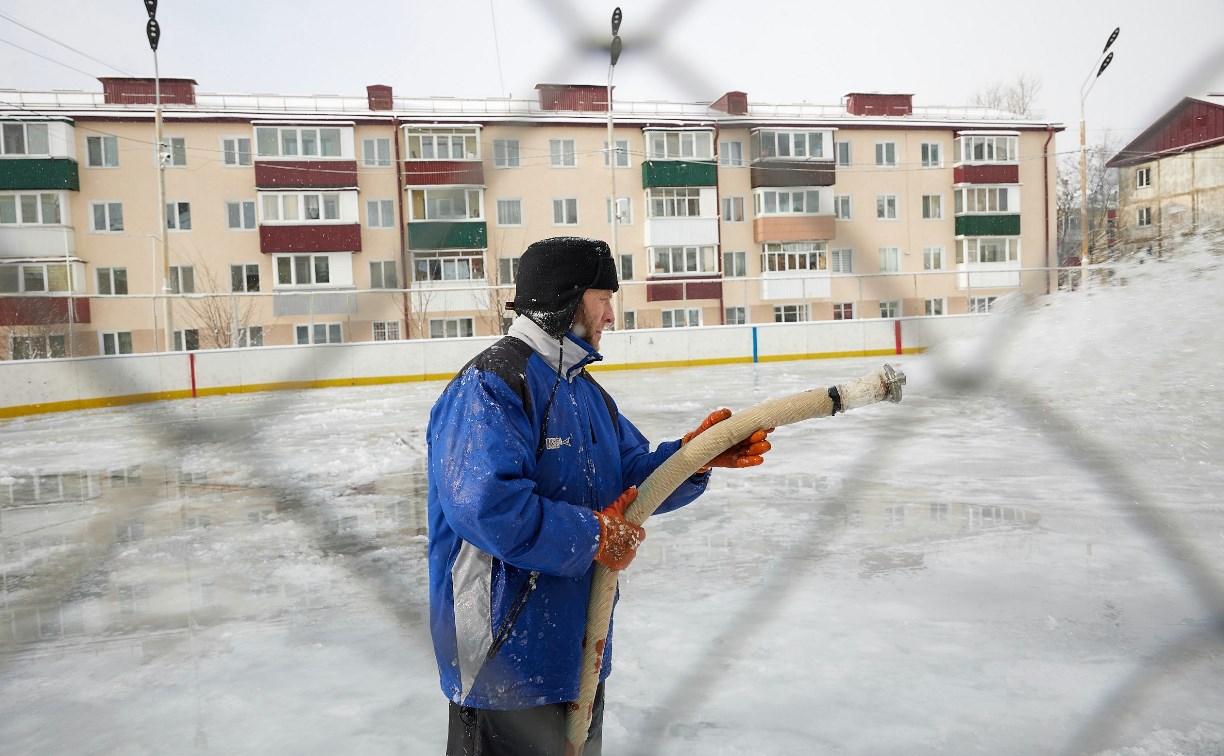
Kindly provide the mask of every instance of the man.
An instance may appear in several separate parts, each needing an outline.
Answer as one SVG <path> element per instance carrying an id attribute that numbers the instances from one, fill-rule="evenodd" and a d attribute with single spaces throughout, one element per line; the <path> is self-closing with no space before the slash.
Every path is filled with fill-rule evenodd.
<path id="1" fill-rule="evenodd" d="M 518 314 L 505 337 L 479 354 L 449 383 L 431 411 L 428 430 L 431 627 L 442 688 L 451 702 L 447 755 L 563 754 L 567 704 L 577 698 L 587 602 L 595 563 L 622 570 L 631 562 L 645 532 L 622 517 L 639 484 L 683 444 L 731 413 L 721 409 L 680 440 L 663 442 L 652 453 L 646 440 L 584 368 L 602 358 L 597 352 L 604 328 L 613 323 L 611 296 L 619 288 L 613 259 L 605 242 L 564 236 L 533 243 L 521 256 L 513 308 Z M 710 461 L 710 466 L 745 467 L 760 464 L 769 446 L 764 429 Z M 662 514 L 688 504 L 704 491 L 711 474 L 707 466 L 683 483 L 656 511 Z M 586 754 L 598 756 L 601 751 L 603 684 L 600 679 Z M 601 673 L 605 678 L 611 669 L 611 630 Z"/>

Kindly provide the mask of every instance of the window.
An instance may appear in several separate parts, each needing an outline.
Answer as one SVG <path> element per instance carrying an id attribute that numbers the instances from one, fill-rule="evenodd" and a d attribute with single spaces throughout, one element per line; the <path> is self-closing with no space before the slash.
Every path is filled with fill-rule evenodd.
<path id="1" fill-rule="evenodd" d="M 650 248 L 654 275 L 675 275 L 708 273 L 712 274 L 717 272 L 714 246 L 670 246 Z"/>
<path id="2" fill-rule="evenodd" d="M 824 158 L 824 131 L 800 131 L 760 130 L 753 133 L 754 158 L 766 159 L 813 160 Z"/>
<path id="3" fill-rule="evenodd" d="M 197 329 L 174 330 L 174 351 L 194 351 L 199 350 L 199 333 Z"/>
<path id="4" fill-rule="evenodd" d="M 781 242 L 767 243 L 763 245 L 762 270 L 768 272 L 808 271 L 828 270 L 828 262 L 827 243 L 823 241 L 807 241 L 805 242 Z"/>
<path id="5" fill-rule="evenodd" d="M 230 267 L 232 292 L 260 292 L 260 274 L 258 264 L 232 264 Z"/>
<path id="6" fill-rule="evenodd" d="M 736 197 L 725 197 L 721 199 L 722 209 L 722 220 L 725 222 L 744 222 L 745 218 L 744 213 L 744 199 L 741 195 Z"/>
<path id="7" fill-rule="evenodd" d="M 58 225 L 62 223 L 60 194 L 51 192 L 44 193 L 16 194 L 0 194 L 0 225 Z"/>
<path id="8" fill-rule="evenodd" d="M 754 192 L 755 211 L 757 215 L 809 215 L 820 213 L 820 192 L 814 188 L 792 188 L 790 189 L 759 189 Z"/>
<path id="9" fill-rule="evenodd" d="M 481 251 L 413 252 L 415 281 L 461 281 L 485 279 L 484 260 Z"/>
<path id="10" fill-rule="evenodd" d="M 388 260 L 384 261 L 370 261 L 370 289 L 398 289 L 397 268 L 394 260 Z"/>
<path id="11" fill-rule="evenodd" d="M 854 316 L 853 311 L 853 303 L 834 303 L 833 308 L 833 320 L 852 320 Z"/>
<path id="12" fill-rule="evenodd" d="M 63 263 L 9 263 L 0 265 L 0 294 L 11 293 L 21 294 L 28 293 L 65 292 L 69 290 L 68 281 L 68 266 Z"/>
<path id="13" fill-rule="evenodd" d="M 898 300 L 893 300 L 889 301 L 880 301 L 880 317 L 887 319 L 895 319 L 901 317 L 901 302 Z"/>
<path id="14" fill-rule="evenodd" d="M 252 165 L 251 139 L 247 137 L 222 138 L 223 165 L 232 167 L 243 166 L 248 166 Z"/>
<path id="15" fill-rule="evenodd" d="M 472 318 L 450 318 L 446 319 L 431 319 L 429 323 L 430 327 L 430 338 L 447 338 L 470 337 L 474 335 L 474 322 Z"/>
<path id="16" fill-rule="evenodd" d="M 496 204 L 497 212 L 497 224 L 503 226 L 519 226 L 523 224 L 522 209 L 522 200 L 517 198 L 515 199 L 498 199 Z"/>
<path id="17" fill-rule="evenodd" d="M 960 163 L 1009 163 L 1018 161 L 1018 136 L 984 135 L 966 135 L 956 138 L 954 148 L 954 153 Z"/>
<path id="18" fill-rule="evenodd" d="M 810 320 L 810 306 L 807 304 L 791 304 L 789 305 L 778 305 L 774 306 L 774 310 L 775 322 L 781 323 L 794 322 L 805 322 Z"/>
<path id="19" fill-rule="evenodd" d="M 101 351 L 103 355 L 109 355 L 130 354 L 133 352 L 131 332 L 124 331 L 122 332 L 104 332 L 100 333 Z"/>
<path id="20" fill-rule="evenodd" d="M 390 199 L 379 199 L 377 200 L 367 200 L 366 204 L 367 212 L 367 226 L 371 228 L 394 228 L 396 224 L 395 219 L 394 201 Z"/>
<path id="21" fill-rule="evenodd" d="M 896 272 L 900 270 L 899 261 L 899 249 L 894 247 L 879 248 L 879 268 L 881 272 Z"/>
<path id="22" fill-rule="evenodd" d="M 628 140 L 615 140 L 616 167 L 629 167 Z M 610 152 L 608 142 L 603 142 L 604 164 L 606 168 L 610 165 Z"/>
<path id="23" fill-rule="evenodd" d="M 923 249 L 924 270 L 941 270 L 944 268 L 943 261 L 944 248 L 940 246 L 928 246 Z"/>
<path id="24" fill-rule="evenodd" d="M 87 136 L 86 140 L 87 162 L 88 167 L 119 167 L 118 155 L 117 136 Z"/>
<path id="25" fill-rule="evenodd" d="M 520 257 L 511 257 L 507 258 L 503 257 L 498 259 L 499 269 L 499 275 L 498 284 L 505 285 L 513 284 L 516 279 L 520 262 Z"/>
<path id="26" fill-rule="evenodd" d="M 1015 206 L 1011 199 L 1011 189 L 1007 187 L 968 187 L 957 189 L 955 195 L 955 214 L 969 213 L 1000 213 L 1015 212 L 1009 208 Z"/>
<path id="27" fill-rule="evenodd" d="M 552 139 L 550 142 L 550 165 L 553 167 L 576 167 L 576 160 L 575 141 L 572 139 Z"/>
<path id="28" fill-rule="evenodd" d="M 713 160 L 713 134 L 709 131 L 646 131 L 647 160 Z"/>
<path id="29" fill-rule="evenodd" d="M 427 220 L 478 220 L 483 218 L 482 190 L 474 188 L 454 187 L 453 188 L 415 189 L 410 191 L 410 220 L 416 221 Z"/>
<path id="30" fill-rule="evenodd" d="M 339 193 L 295 193 L 289 194 L 263 193 L 261 200 L 261 221 L 266 222 L 274 222 L 297 223 L 303 220 L 310 221 L 341 221 L 341 199 Z"/>
<path id="31" fill-rule="evenodd" d="M 48 125 L 44 123 L 4 123 L 0 130 L 0 154 L 11 155 L 49 155 L 49 136 Z"/>
<path id="32" fill-rule="evenodd" d="M 1151 186 L 1151 171 L 1150 167 L 1136 169 L 1136 188 L 1143 188 Z"/>
<path id="33" fill-rule="evenodd" d="M 724 277 L 745 277 L 748 275 L 747 268 L 747 253 L 743 251 L 724 252 Z"/>
<path id="34" fill-rule="evenodd" d="M 254 201 L 226 201 L 226 222 L 228 230 L 253 230 L 257 227 L 256 210 L 256 205 Z"/>
<path id="35" fill-rule="evenodd" d="M 256 347 L 260 347 L 264 346 L 264 336 L 262 326 L 249 326 L 237 328 L 237 338 L 234 346 L 238 348 Z"/>
<path id="36" fill-rule="evenodd" d="M 171 231 L 187 231 L 191 230 L 191 215 L 189 202 L 171 202 L 166 204 L 166 228 Z"/>
<path id="37" fill-rule="evenodd" d="M 853 249 L 835 249 L 830 251 L 830 270 L 834 273 L 853 273 Z"/>
<path id="38" fill-rule="evenodd" d="M 374 321 L 372 324 L 372 337 L 373 341 L 391 341 L 400 339 L 400 323 L 397 321 Z"/>
<path id="39" fill-rule="evenodd" d="M 986 313 L 990 312 L 997 298 L 994 296 L 988 296 L 984 297 L 969 297 L 968 311 L 971 313 Z"/>
<path id="40" fill-rule="evenodd" d="M 1019 256 L 1020 239 L 1010 237 L 977 237 L 958 240 L 957 245 L 957 264 L 972 263 L 993 263 L 1016 262 Z"/>
<path id="41" fill-rule="evenodd" d="M 1140 207 L 1137 212 L 1137 227 L 1148 227 L 1152 225 L 1152 207 Z"/>
<path id="42" fill-rule="evenodd" d="M 277 273 L 277 285 L 284 286 L 304 286 L 330 283 L 330 258 L 326 255 L 303 255 L 275 255 L 275 262 Z"/>
<path id="43" fill-rule="evenodd" d="M 728 141 L 719 143 L 719 165 L 723 167 L 740 167 L 744 165 L 743 152 L 743 143 L 739 141 Z"/>
<path id="44" fill-rule="evenodd" d="M 877 195 L 877 219 L 882 219 L 893 220 L 897 219 L 897 199 L 896 195 Z"/>
<path id="45" fill-rule="evenodd" d="M 100 233 L 113 232 L 120 232 L 124 231 L 123 210 L 122 202 L 93 202 L 91 207 L 93 222 L 93 230 Z"/>
<path id="46" fill-rule="evenodd" d="M 941 143 L 921 143 L 921 163 L 923 167 L 942 167 Z"/>
<path id="47" fill-rule="evenodd" d="M 184 137 L 168 137 L 165 139 L 166 151 L 168 158 L 167 166 L 172 167 L 185 167 L 187 163 L 186 149 Z"/>
<path id="48" fill-rule="evenodd" d="M 578 213 L 577 198 L 559 198 L 553 200 L 553 225 L 576 225 L 578 222 Z"/>
<path id="49" fill-rule="evenodd" d="M 620 280 L 624 281 L 629 280 L 634 280 L 634 259 L 631 253 L 620 254 L 619 269 Z"/>
<path id="50" fill-rule="evenodd" d="M 631 199 L 628 197 L 619 197 L 617 200 L 616 210 L 619 225 L 628 225 L 632 224 L 632 210 Z M 606 214 L 606 221 L 611 225 L 613 209 L 611 198 L 606 198 L 605 202 Z"/>
<path id="51" fill-rule="evenodd" d="M 518 140 L 498 139 L 493 140 L 494 160 L 494 168 L 508 168 L 520 166 L 520 149 Z"/>
<path id="52" fill-rule="evenodd" d="M 315 324 L 295 326 L 295 342 L 300 345 L 315 344 L 343 343 L 341 323 L 315 323 Z"/>
<path id="53" fill-rule="evenodd" d="M 929 316 L 936 315 L 943 315 L 945 311 L 945 298 L 932 298 L 925 300 L 925 315 Z"/>
<path id="54" fill-rule="evenodd" d="M 652 188 L 647 191 L 648 217 L 699 217 L 701 189 L 696 187 L 688 188 Z"/>
<path id="55" fill-rule="evenodd" d="M 851 197 L 848 195 L 839 195 L 834 197 L 834 215 L 837 220 L 848 220 L 852 219 L 852 208 Z"/>
<path id="56" fill-rule="evenodd" d="M 392 163 L 390 138 L 364 138 L 362 142 L 363 152 L 363 165 L 367 167 L 389 167 Z"/>
<path id="57" fill-rule="evenodd" d="M 727 325 L 742 325 L 747 324 L 747 308 L 742 306 L 725 307 L 724 323 Z"/>
<path id="58" fill-rule="evenodd" d="M 13 360 L 59 358 L 66 357 L 66 336 L 59 334 L 20 336 L 14 335 L 10 336 L 10 355 Z"/>
<path id="59" fill-rule="evenodd" d="M 942 199 L 941 195 L 922 195 L 922 217 L 925 219 L 942 219 Z"/>
<path id="60" fill-rule="evenodd" d="M 256 149 L 258 157 L 342 157 L 342 130 L 338 128 L 316 127 L 257 127 L 255 131 L 256 135 Z"/>
<path id="61" fill-rule="evenodd" d="M 479 158 L 478 141 L 478 130 L 474 128 L 454 127 L 411 128 L 407 137 L 409 158 L 416 160 L 458 160 L 465 159 L 474 160 Z"/>
<path id="62" fill-rule="evenodd" d="M 103 296 L 128 294 L 128 285 L 125 267 L 102 267 L 96 269 L 97 293 Z"/>
<path id="63" fill-rule="evenodd" d="M 896 142 L 888 141 L 890 142 L 877 142 L 875 145 L 875 161 L 877 166 L 882 167 L 896 167 L 897 163 L 896 158 Z"/>
<path id="64" fill-rule="evenodd" d="M 701 325 L 701 308 L 678 308 L 676 309 L 665 309 L 661 311 L 661 324 L 663 328 L 671 328 L 696 327 Z"/>
<path id="65" fill-rule="evenodd" d="M 847 167 L 851 166 L 851 146 L 849 142 L 841 141 L 835 143 L 836 155 L 836 163 L 838 167 Z"/>
<path id="66" fill-rule="evenodd" d="M 193 266 L 170 266 L 169 271 L 169 280 L 171 293 L 178 294 L 195 293 L 194 280 L 194 270 Z"/>
<path id="67" fill-rule="evenodd" d="M 637 328 L 636 317 L 636 311 L 627 310 L 621 313 L 621 328 L 625 330 L 633 330 Z"/>

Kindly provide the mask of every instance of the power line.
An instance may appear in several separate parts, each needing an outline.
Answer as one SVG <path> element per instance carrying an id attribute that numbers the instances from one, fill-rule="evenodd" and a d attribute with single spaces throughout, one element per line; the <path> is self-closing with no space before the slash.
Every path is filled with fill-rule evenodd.
<path id="1" fill-rule="evenodd" d="M 46 34 L 0 11 L 0 17 L 71 51 L 113 70 L 133 78 L 135 75 L 122 69 L 105 62 L 65 43 L 61 42 Z"/>
<path id="2" fill-rule="evenodd" d="M 85 75 L 90 77 L 96 79 L 95 74 L 83 70 L 44 55 L 24 47 L 5 39 L 0 38 L 0 42 L 4 43 L 23 51 L 31 54 L 48 61 Z"/>

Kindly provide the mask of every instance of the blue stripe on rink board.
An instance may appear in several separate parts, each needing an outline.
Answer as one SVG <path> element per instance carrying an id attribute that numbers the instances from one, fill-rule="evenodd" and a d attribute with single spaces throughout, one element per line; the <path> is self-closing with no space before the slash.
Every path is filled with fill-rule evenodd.
<path id="1" fill-rule="evenodd" d="M 755 363 L 759 362 L 758 355 L 758 330 L 756 326 L 753 326 L 751 330 L 752 332 L 752 354 L 753 358 L 751 362 Z"/>

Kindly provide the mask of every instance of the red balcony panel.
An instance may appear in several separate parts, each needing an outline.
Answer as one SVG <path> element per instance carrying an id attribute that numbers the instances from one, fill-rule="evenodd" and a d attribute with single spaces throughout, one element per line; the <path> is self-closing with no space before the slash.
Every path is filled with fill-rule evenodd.
<path id="1" fill-rule="evenodd" d="M 962 165 L 954 168 L 954 182 L 959 184 L 963 183 L 972 184 L 1014 184 L 1019 183 L 1019 168 L 1017 164 L 995 164 L 993 165 Z"/>
<path id="2" fill-rule="evenodd" d="M 453 185 L 484 185 L 483 166 L 482 161 L 412 160 L 405 162 L 405 183 L 410 186 Z"/>
<path id="3" fill-rule="evenodd" d="M 0 326 L 65 325 L 71 323 L 91 323 L 90 299 L 49 296 L 15 296 L 13 297 L 0 297 Z"/>
<path id="4" fill-rule="evenodd" d="M 647 289 L 647 298 L 648 302 L 661 301 L 679 301 L 705 299 L 719 299 L 722 295 L 722 282 L 716 281 L 702 280 L 703 276 L 691 281 L 683 279 L 650 279 Z"/>
<path id="5" fill-rule="evenodd" d="M 344 188 L 357 186 L 357 164 L 355 160 L 295 160 L 291 161 L 256 161 L 254 168 L 257 189 L 285 189 Z"/>
<path id="6" fill-rule="evenodd" d="M 344 224 L 280 225 L 260 225 L 260 234 L 261 252 L 266 254 L 279 253 L 322 252 L 361 252 L 361 230 L 359 224 Z"/>

